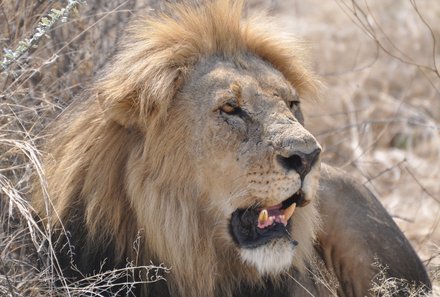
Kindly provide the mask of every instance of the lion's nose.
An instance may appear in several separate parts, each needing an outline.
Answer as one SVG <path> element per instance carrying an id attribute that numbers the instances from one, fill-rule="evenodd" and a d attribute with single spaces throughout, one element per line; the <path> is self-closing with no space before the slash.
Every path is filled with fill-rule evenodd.
<path id="1" fill-rule="evenodd" d="M 276 156 L 278 161 L 282 167 L 288 170 L 295 170 L 299 174 L 301 179 L 303 179 L 309 173 L 311 169 L 318 159 L 321 149 L 317 147 L 313 152 L 309 153 L 305 153 L 297 151 L 293 152 L 290 157 L 284 157 L 280 155 Z"/>

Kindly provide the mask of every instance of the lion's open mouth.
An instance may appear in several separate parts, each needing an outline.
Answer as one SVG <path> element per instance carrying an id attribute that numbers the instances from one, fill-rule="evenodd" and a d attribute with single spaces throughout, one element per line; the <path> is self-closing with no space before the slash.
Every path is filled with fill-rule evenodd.
<path id="1" fill-rule="evenodd" d="M 234 240 L 240 247 L 247 248 L 255 248 L 266 244 L 275 239 L 284 238 L 290 240 L 295 246 L 297 242 L 293 240 L 289 231 L 290 220 L 295 210 L 296 206 L 305 206 L 308 202 L 304 197 L 304 191 L 300 190 L 279 204 L 262 208 L 254 206 L 244 209 L 238 209 L 233 212 L 230 223 L 230 231 Z"/>

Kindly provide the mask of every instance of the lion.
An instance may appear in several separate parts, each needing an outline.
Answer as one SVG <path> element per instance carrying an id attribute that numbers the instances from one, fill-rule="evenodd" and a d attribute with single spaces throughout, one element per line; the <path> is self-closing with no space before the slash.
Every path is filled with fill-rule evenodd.
<path id="1" fill-rule="evenodd" d="M 294 41 L 279 37 L 269 30 L 270 23 L 259 18 L 242 17 L 243 1 L 213 0 L 196 4 L 176 3 L 137 22 L 130 27 L 118 53 L 89 91 L 60 117 L 47 139 L 45 165 L 51 210 L 47 211 L 42 192 L 34 195 L 34 206 L 51 227 L 64 273 L 74 280 L 102 271 L 123 267 L 127 262 L 136 260 L 137 264 L 161 263 L 172 269 L 164 281 L 140 285 L 132 293 L 138 296 L 305 296 L 331 296 L 328 286 L 314 278 L 314 263 L 318 262 L 338 280 L 334 288 L 339 296 L 367 296 L 378 269 L 371 264 L 377 259 L 388 267 L 386 276 L 401 278 L 430 288 L 429 279 L 421 262 L 407 240 L 375 197 L 365 188 L 343 172 L 321 163 L 321 145 L 305 127 L 300 101 L 318 98 L 319 83 L 304 61 L 301 47 Z M 140 237 L 139 247 L 134 249 L 132 244 Z"/>

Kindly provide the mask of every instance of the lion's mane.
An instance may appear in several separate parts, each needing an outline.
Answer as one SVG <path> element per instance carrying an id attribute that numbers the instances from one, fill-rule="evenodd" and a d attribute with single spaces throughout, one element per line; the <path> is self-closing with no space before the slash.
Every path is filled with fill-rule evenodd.
<path id="1" fill-rule="evenodd" d="M 228 297 L 241 278 L 258 281 L 258 276 L 238 263 L 235 267 L 224 267 L 224 257 L 231 257 L 219 246 L 214 246 L 212 238 L 226 236 L 217 230 L 207 230 L 200 216 L 200 212 L 211 212 L 215 218 L 215 209 L 198 209 L 194 196 L 210 198 L 210 193 L 202 190 L 195 179 L 193 162 L 186 152 L 190 125 L 181 115 L 168 113 L 170 104 L 196 63 L 205 56 L 218 55 L 227 57 L 242 56 L 246 53 L 258 56 L 280 71 L 299 93 L 302 98 L 313 97 L 316 92 L 316 82 L 303 65 L 300 48 L 288 38 L 280 39 L 266 29 L 269 22 L 258 18 L 242 19 L 243 2 L 231 1 L 210 1 L 199 5 L 175 4 L 171 8 L 137 21 L 130 27 L 118 53 L 102 74 L 98 82 L 70 110 L 66 111 L 47 138 L 45 167 L 51 207 L 46 207 L 41 193 L 35 195 L 35 205 L 42 215 L 48 215 L 51 225 L 68 231 L 75 250 L 79 267 L 87 273 L 92 273 L 94 257 L 106 255 L 106 268 L 123 266 L 127 259 L 139 258 L 138 263 L 160 262 L 172 266 L 172 273 L 167 277 L 172 296 L 213 296 L 215 292 Z M 133 244 L 139 233 L 141 237 L 140 255 L 134 255 Z M 225 277 L 226 268 L 230 275 Z"/>

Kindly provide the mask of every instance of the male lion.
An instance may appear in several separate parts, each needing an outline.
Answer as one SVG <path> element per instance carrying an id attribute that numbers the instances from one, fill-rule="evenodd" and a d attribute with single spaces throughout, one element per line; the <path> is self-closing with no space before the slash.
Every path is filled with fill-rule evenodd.
<path id="1" fill-rule="evenodd" d="M 84 101 L 65 113 L 58 122 L 47 146 L 48 155 L 45 164 L 49 192 L 53 209 L 48 222 L 55 227 L 54 238 L 60 238 L 57 246 L 66 274 L 76 277 L 125 266 L 125 262 L 136 260 L 138 264 L 163 263 L 172 269 L 166 280 L 137 288 L 136 294 L 144 296 L 284 296 L 329 296 L 331 290 L 324 283 L 326 275 L 335 274 L 339 285 L 333 289 L 341 296 L 368 296 L 371 283 L 378 271 L 372 264 L 377 261 L 388 267 L 386 275 L 430 286 L 424 267 L 406 239 L 380 204 L 369 191 L 339 171 L 320 163 L 321 146 L 304 127 L 299 101 L 316 96 L 316 80 L 303 65 L 297 47 L 289 41 L 275 37 L 260 19 L 241 19 L 242 1 L 211 0 L 201 4 L 176 4 L 132 26 L 122 48 Z M 35 194 L 35 203 L 42 216 L 46 215 L 42 194 Z M 133 243 L 140 234 L 140 247 L 134 250 Z M 314 274 L 324 270 L 320 283 Z M 74 253 L 69 254 L 65 243 L 69 243 Z"/>

